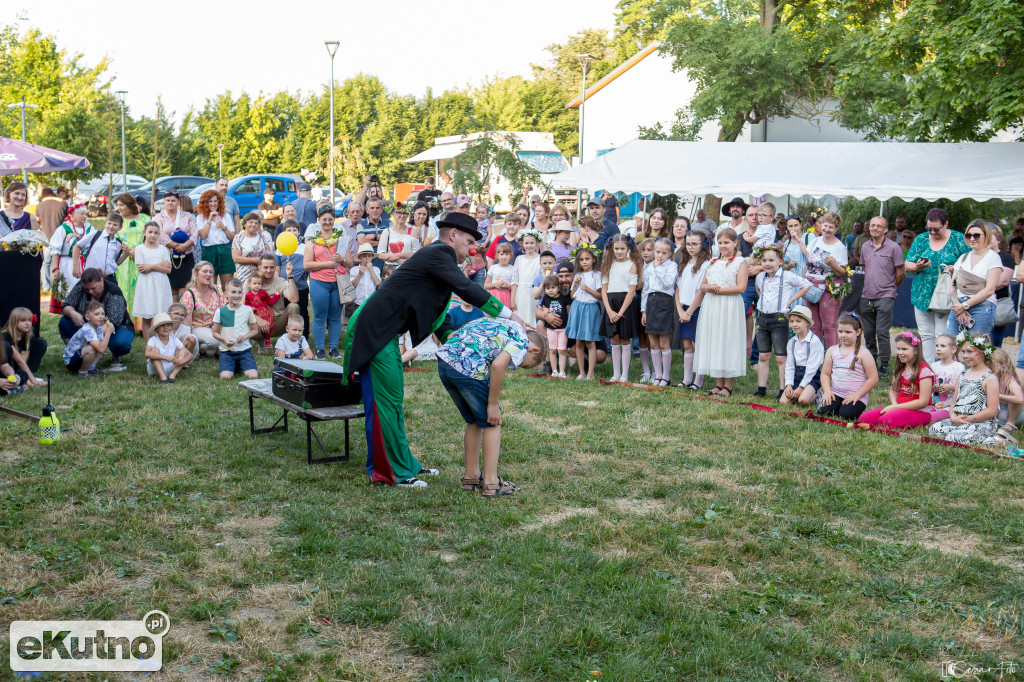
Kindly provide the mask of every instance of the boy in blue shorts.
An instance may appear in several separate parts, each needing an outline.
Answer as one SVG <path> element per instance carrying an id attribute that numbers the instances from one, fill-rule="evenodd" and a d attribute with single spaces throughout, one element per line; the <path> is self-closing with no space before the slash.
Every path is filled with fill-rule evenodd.
<path id="1" fill-rule="evenodd" d="M 86 305 L 84 317 L 85 322 L 67 343 L 62 358 L 65 366 L 71 372 L 87 378 L 94 377 L 98 373 L 96 362 L 106 352 L 115 327 L 108 321 L 102 303 L 98 301 L 91 301 Z"/>
<path id="2" fill-rule="evenodd" d="M 253 357 L 249 340 L 259 334 L 255 315 L 252 308 L 243 304 L 244 293 L 242 280 L 231 278 L 224 289 L 229 303 L 215 311 L 212 329 L 212 336 L 220 342 L 219 371 L 220 378 L 231 379 L 237 371 L 241 371 L 246 378 L 253 379 L 258 378 L 257 365 Z"/>
<path id="3" fill-rule="evenodd" d="M 536 367 L 547 356 L 546 339 L 535 331 L 526 332 L 518 323 L 496 318 L 484 318 L 472 322 L 455 331 L 437 351 L 438 366 L 440 378 L 466 423 L 464 439 L 465 471 L 461 483 L 464 491 L 480 490 L 485 497 L 495 498 L 514 494 L 520 490 L 516 485 L 497 476 L 497 462 L 500 449 L 502 416 L 498 400 L 507 369 Z M 481 448 L 483 453 L 483 472 L 480 466 Z"/>

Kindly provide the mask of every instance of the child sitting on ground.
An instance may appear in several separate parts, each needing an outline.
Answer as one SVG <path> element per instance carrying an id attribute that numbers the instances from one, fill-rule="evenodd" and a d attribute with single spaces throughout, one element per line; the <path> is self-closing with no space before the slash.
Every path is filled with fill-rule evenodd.
<path id="1" fill-rule="evenodd" d="M 924 409 L 930 405 L 934 372 L 924 359 L 921 339 L 915 333 L 907 331 L 897 335 L 895 343 L 896 347 L 896 358 L 891 385 L 889 391 L 890 404 L 884 407 L 867 411 L 859 418 L 858 423 L 895 429 L 911 428 L 929 425 L 931 415 Z"/>
<path id="2" fill-rule="evenodd" d="M 285 334 L 278 339 L 275 348 L 275 357 L 284 358 L 312 360 L 314 356 L 307 340 L 303 335 L 303 318 L 299 315 L 290 315 L 288 319 Z"/>
<path id="3" fill-rule="evenodd" d="M 931 414 L 931 423 L 935 423 L 949 417 L 949 407 L 952 402 L 952 398 L 960 377 L 966 368 L 962 363 L 956 360 L 957 347 L 955 337 L 950 334 L 942 334 L 936 338 L 936 356 L 939 362 L 932 368 L 935 374 L 932 395 L 932 405 L 924 409 Z"/>
<path id="4" fill-rule="evenodd" d="M 21 387 L 45 386 L 47 382 L 36 377 L 33 373 L 38 371 L 48 346 L 46 340 L 33 334 L 33 313 L 26 307 L 17 307 L 12 310 L 4 329 L 2 342 L 7 359 L 14 367 L 14 374 L 19 377 Z"/>
<path id="5" fill-rule="evenodd" d="M 63 354 L 63 361 L 68 371 L 75 373 L 84 378 L 94 377 L 98 372 L 96 365 L 99 358 L 106 352 L 115 328 L 107 319 L 102 303 L 98 301 L 91 301 L 85 306 L 84 323 L 68 342 Z"/>
<path id="6" fill-rule="evenodd" d="M 820 377 L 820 370 L 824 359 L 825 349 L 820 339 L 810 331 L 813 318 L 810 310 L 804 306 L 794 306 L 787 316 L 790 328 L 795 334 L 788 342 L 786 350 L 785 379 L 786 384 L 779 402 L 783 404 L 793 404 L 808 405 L 814 400 L 818 390 L 821 386 Z"/>
<path id="7" fill-rule="evenodd" d="M 245 296 L 245 305 L 251 308 L 255 315 L 269 324 L 270 328 L 264 335 L 264 344 L 263 348 L 268 350 L 272 348 L 271 335 L 275 325 L 274 312 L 272 307 L 282 296 L 278 293 L 271 294 L 262 288 L 262 276 L 255 270 L 248 279 L 248 291 Z"/>
<path id="8" fill-rule="evenodd" d="M 454 327 L 458 329 L 473 321 L 485 317 L 483 311 L 453 295 L 453 300 L 459 304 L 450 308 L 448 313 Z"/>
<path id="9" fill-rule="evenodd" d="M 244 296 L 242 280 L 233 278 L 228 281 L 225 292 L 229 304 L 215 310 L 212 328 L 212 336 L 220 342 L 219 369 L 220 378 L 231 379 L 237 371 L 242 371 L 246 378 L 253 379 L 258 378 L 258 371 L 249 340 L 258 335 L 257 319 L 251 308 L 243 303 Z"/>
<path id="10" fill-rule="evenodd" d="M 152 334 L 147 342 L 144 354 L 147 360 L 146 367 L 148 376 L 158 376 L 162 384 L 174 383 L 178 374 L 191 360 L 193 356 L 184 346 L 181 341 L 173 332 L 173 322 L 167 313 L 159 313 L 154 316 L 151 328 Z"/>
<path id="11" fill-rule="evenodd" d="M 1018 379 L 1009 355 L 1002 348 L 996 348 L 992 355 L 993 370 L 997 377 L 999 388 L 999 421 L 1001 425 L 996 435 L 983 441 L 983 445 L 1003 447 L 1017 444 L 1017 439 L 1013 434 L 1022 420 L 1022 409 L 1024 409 L 1024 391 Z"/>
<path id="12" fill-rule="evenodd" d="M 991 369 L 992 355 L 995 349 L 984 335 L 973 336 L 962 331 L 957 338 L 961 359 L 968 368 L 962 375 L 955 391 L 949 417 L 930 426 L 930 434 L 934 437 L 966 445 L 976 445 L 996 435 L 999 427 L 998 415 L 999 391 L 998 380 Z"/>
<path id="13" fill-rule="evenodd" d="M 520 487 L 500 478 L 496 471 L 501 442 L 502 415 L 499 404 L 499 398 L 506 370 L 520 367 L 526 369 L 538 366 L 546 355 L 546 341 L 536 332 L 526 332 L 519 324 L 506 320 L 485 318 L 469 324 L 453 333 L 437 352 L 440 379 L 466 423 L 464 438 L 465 472 L 460 484 L 465 491 L 480 490 L 485 497 L 493 498 L 516 494 Z M 483 467 L 481 473 L 480 460 L 481 448 L 483 453 Z"/>
<path id="14" fill-rule="evenodd" d="M 862 345 L 862 330 L 859 317 L 852 313 L 841 315 L 837 323 L 838 344 L 827 349 L 821 372 L 821 385 L 822 395 L 817 413 L 823 416 L 834 417 L 855 422 L 868 406 L 868 397 L 878 381 L 877 369 L 873 358 L 867 348 Z"/>

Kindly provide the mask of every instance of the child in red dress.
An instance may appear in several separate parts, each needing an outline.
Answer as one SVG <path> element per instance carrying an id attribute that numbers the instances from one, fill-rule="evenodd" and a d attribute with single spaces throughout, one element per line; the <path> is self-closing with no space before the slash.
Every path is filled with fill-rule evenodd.
<path id="1" fill-rule="evenodd" d="M 249 289 L 245 297 L 245 304 L 253 309 L 255 315 L 270 325 L 270 330 L 264 334 L 265 349 L 272 349 L 271 335 L 275 322 L 274 313 L 272 307 L 281 298 L 280 293 L 270 294 L 262 288 L 262 278 L 258 273 L 254 273 L 248 280 Z"/>

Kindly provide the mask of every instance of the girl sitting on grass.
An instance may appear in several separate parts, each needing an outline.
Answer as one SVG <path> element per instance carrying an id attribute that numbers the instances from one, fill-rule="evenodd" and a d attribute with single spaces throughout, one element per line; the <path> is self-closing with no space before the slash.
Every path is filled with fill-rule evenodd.
<path id="1" fill-rule="evenodd" d="M 1013 365 L 1008 354 L 1002 348 L 996 348 L 992 355 L 993 369 L 998 380 L 999 392 L 999 420 L 1001 425 L 995 436 L 988 439 L 982 444 L 994 446 L 1016 445 L 1017 440 L 1013 434 L 1021 420 L 1024 403 L 1024 390 L 1019 382 Z"/>
<path id="2" fill-rule="evenodd" d="M 869 394 L 879 380 L 874 358 L 862 343 L 862 330 L 859 318 L 853 313 L 841 315 L 837 323 L 838 344 L 827 349 L 821 371 L 821 384 L 822 396 L 817 414 L 855 422 L 867 407 Z"/>
<path id="3" fill-rule="evenodd" d="M 961 358 L 968 368 L 963 374 L 955 391 L 949 418 L 930 425 L 931 436 L 953 442 L 970 445 L 980 444 L 987 439 L 995 436 L 999 428 L 999 382 L 991 366 L 994 349 L 985 335 L 971 335 L 962 331 L 957 337 Z"/>
<path id="4" fill-rule="evenodd" d="M 26 387 L 45 386 L 47 382 L 36 377 L 33 373 L 38 371 L 47 348 L 47 340 L 33 335 L 33 313 L 25 306 L 12 309 L 3 332 L 2 345 L 8 359 L 15 368 L 14 374 L 19 377 L 21 385 Z"/>
<path id="5" fill-rule="evenodd" d="M 923 358 L 923 348 L 921 340 L 915 333 L 907 331 L 896 336 L 896 361 L 889 393 L 890 404 L 882 408 L 867 411 L 859 418 L 858 423 L 895 429 L 914 428 L 928 425 L 931 417 L 925 409 L 931 402 L 931 394 L 934 377 L 934 372 Z"/>
<path id="6" fill-rule="evenodd" d="M 931 423 L 935 423 L 949 417 L 949 407 L 952 403 L 953 395 L 961 374 L 966 370 L 965 366 L 955 358 L 957 351 L 955 337 L 949 334 L 942 334 L 936 338 L 936 356 L 939 361 L 933 369 L 935 373 L 932 396 L 932 406 L 925 409 L 931 413 Z"/>

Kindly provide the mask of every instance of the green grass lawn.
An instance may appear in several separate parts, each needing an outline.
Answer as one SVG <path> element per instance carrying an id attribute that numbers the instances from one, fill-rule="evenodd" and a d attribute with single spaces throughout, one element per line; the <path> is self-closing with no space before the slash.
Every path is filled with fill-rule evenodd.
<path id="1" fill-rule="evenodd" d="M 504 394 L 505 428 L 500 473 L 524 488 L 517 497 L 493 502 L 459 490 L 462 426 L 434 371 L 406 373 L 406 421 L 414 453 L 443 474 L 426 489 L 409 490 L 367 485 L 363 431 L 353 428 L 353 462 L 307 467 L 301 421 L 287 434 L 249 436 L 245 395 L 232 381 L 217 381 L 215 361 L 200 361 L 170 386 L 146 377 L 139 342 L 124 374 L 81 380 L 61 369 L 53 316 L 45 315 L 55 403 L 66 431 L 58 445 L 40 446 L 34 425 L 0 414 L 0 647 L 6 651 L 9 621 L 28 619 L 133 619 L 160 608 L 172 618 L 161 679 L 374 680 L 588 680 L 617 680 L 938 679 L 942 660 L 960 660 L 979 668 L 1024 662 L 1024 500 L 1021 464 L 962 449 L 925 444 L 644 388 L 509 376 Z M 46 391 L 38 389 L 6 399 L 5 405 L 38 413 Z M 320 430 L 336 448 L 343 429 L 335 423 Z M 749 400 L 753 374 L 738 382 L 737 399 Z M 268 425 L 278 414 L 264 406 L 256 416 Z M 4 656 L 0 679 L 15 679 Z M 269 371 L 270 357 L 258 356 L 261 374 Z"/>

